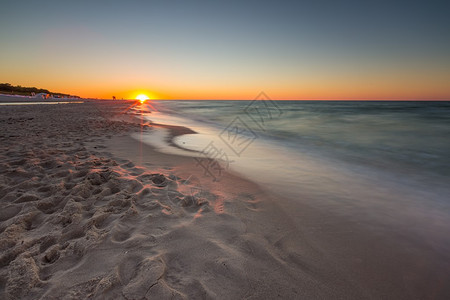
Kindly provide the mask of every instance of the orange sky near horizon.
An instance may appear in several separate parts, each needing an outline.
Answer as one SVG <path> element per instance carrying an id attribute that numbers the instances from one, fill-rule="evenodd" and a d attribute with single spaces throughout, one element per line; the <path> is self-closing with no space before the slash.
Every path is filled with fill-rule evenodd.
<path id="1" fill-rule="evenodd" d="M 271 99 L 292 100 L 450 100 L 450 63 L 430 61 L 420 61 L 382 57 L 377 61 L 370 61 L 344 56 L 339 61 L 319 61 L 268 62 L 258 65 L 258 61 L 237 65 L 232 68 L 221 62 L 209 64 L 198 64 L 196 69 L 191 64 L 175 67 L 169 62 L 154 63 L 143 55 L 141 63 L 115 52 L 99 59 L 95 55 L 102 56 L 101 52 L 77 51 L 68 56 L 58 47 L 37 47 L 32 50 L 35 56 L 27 57 L 28 49 L 22 55 L 19 50 L 14 54 L 26 59 L 21 65 L 14 60 L 3 61 L 0 71 L 0 82 L 9 83 L 13 85 L 32 86 L 48 89 L 53 92 L 67 93 L 87 98 L 111 99 L 114 95 L 117 99 L 131 99 L 142 93 L 153 99 L 224 100 L 252 100 L 263 90 Z"/>
<path id="2" fill-rule="evenodd" d="M 370 77 L 350 78 L 311 78 L 307 80 L 297 82 L 293 81 L 266 83 L 260 85 L 256 83 L 250 86 L 237 83 L 225 86 L 210 84 L 202 86 L 200 81 L 197 85 L 187 85 L 179 81 L 160 79 L 158 84 L 146 84 L 145 80 L 121 76 L 121 81 L 111 78 L 72 78 L 68 81 L 60 78 L 60 76 L 43 76 L 37 73 L 30 72 L 24 81 L 18 73 L 16 80 L 13 75 L 0 81 L 9 83 L 13 85 L 32 86 L 47 89 L 54 92 L 68 93 L 85 98 L 111 99 L 114 95 L 117 99 L 135 99 L 138 94 L 146 94 L 150 99 L 187 100 L 252 100 L 263 90 L 271 99 L 278 100 L 425 100 L 450 100 L 450 92 L 446 80 L 438 81 L 439 77 L 425 78 L 418 78 L 413 76 L 403 75 L 384 76 L 380 78 Z M 135 80 L 141 83 L 134 84 Z"/>

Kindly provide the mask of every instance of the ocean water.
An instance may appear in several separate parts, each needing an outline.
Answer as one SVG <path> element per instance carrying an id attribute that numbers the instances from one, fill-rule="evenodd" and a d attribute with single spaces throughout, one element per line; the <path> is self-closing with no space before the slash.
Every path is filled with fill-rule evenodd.
<path id="1" fill-rule="evenodd" d="M 176 148 L 161 142 L 155 144 L 155 138 L 150 136 L 146 141 L 162 151 L 200 157 L 209 155 L 221 160 L 222 169 L 228 169 L 252 180 L 274 193 L 348 218 L 385 226 L 395 230 L 406 231 L 444 251 L 450 251 L 450 102 L 313 101 L 152 101 L 151 113 L 145 117 L 154 122 L 189 127 L 198 133 L 175 137 Z M 211 179 L 220 181 L 220 173 L 210 174 Z"/>
<path id="2" fill-rule="evenodd" d="M 391 171 L 427 181 L 431 179 L 448 179 L 450 175 L 450 102 L 390 102 L 362 101 L 358 102 L 330 101 L 280 101 L 274 102 L 277 107 L 273 109 L 272 117 L 267 114 L 260 116 L 251 110 L 245 110 L 252 101 L 158 101 L 155 108 L 166 114 L 181 118 L 177 120 L 179 125 L 185 124 L 185 119 L 193 120 L 202 125 L 224 130 L 237 116 L 252 131 L 260 142 L 274 143 L 295 151 L 325 156 L 357 165 Z M 254 119 L 259 117 L 264 119 L 265 124 L 262 128 Z M 240 156 L 246 156 L 244 151 Z M 251 143 L 247 149 L 251 150 Z M 235 152 L 231 149 L 231 155 Z"/>

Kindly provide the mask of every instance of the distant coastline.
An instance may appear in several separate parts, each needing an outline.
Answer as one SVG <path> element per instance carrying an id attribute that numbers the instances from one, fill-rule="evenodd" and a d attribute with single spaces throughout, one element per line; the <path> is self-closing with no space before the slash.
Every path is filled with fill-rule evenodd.
<path id="1" fill-rule="evenodd" d="M 48 95 L 48 97 L 57 98 L 80 98 L 79 96 L 62 93 L 56 92 L 52 92 L 46 89 L 39 88 L 33 87 L 24 87 L 19 85 L 15 86 L 12 85 L 8 83 L 0 83 L 0 94 L 12 95 L 31 96 L 35 96 L 40 94 L 44 95 Z"/>

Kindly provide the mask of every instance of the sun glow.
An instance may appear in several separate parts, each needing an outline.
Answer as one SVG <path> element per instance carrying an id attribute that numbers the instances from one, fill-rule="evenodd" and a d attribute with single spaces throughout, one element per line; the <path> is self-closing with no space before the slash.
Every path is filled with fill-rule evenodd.
<path id="1" fill-rule="evenodd" d="M 140 94 L 135 98 L 138 100 L 142 103 L 143 103 L 150 98 L 144 94 Z"/>

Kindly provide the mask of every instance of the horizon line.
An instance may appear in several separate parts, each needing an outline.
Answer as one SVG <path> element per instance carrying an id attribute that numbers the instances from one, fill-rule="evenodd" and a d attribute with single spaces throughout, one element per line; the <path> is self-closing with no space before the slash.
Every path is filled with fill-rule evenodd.
<path id="1" fill-rule="evenodd" d="M 274 99 L 268 98 L 270 99 L 147 99 L 150 101 L 252 101 L 257 100 L 262 101 L 266 100 L 273 101 L 441 101 L 443 102 L 450 101 L 450 97 L 449 99 Z M 134 101 L 138 99 L 122 99 L 100 98 L 85 98 L 81 97 L 84 99 L 99 100 L 122 101 Z"/>

